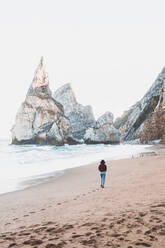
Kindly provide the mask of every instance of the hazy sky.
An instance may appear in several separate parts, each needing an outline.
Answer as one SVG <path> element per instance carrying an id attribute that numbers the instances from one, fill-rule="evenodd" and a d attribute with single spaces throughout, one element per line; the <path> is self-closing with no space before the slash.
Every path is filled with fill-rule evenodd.
<path id="1" fill-rule="evenodd" d="M 14 118 L 20 105 L 24 100 L 28 89 L 32 81 L 34 72 L 42 54 L 44 57 L 52 91 L 66 83 L 70 82 L 76 95 L 78 102 L 84 105 L 92 105 L 96 118 L 108 110 L 112 112 L 116 117 L 142 97 L 149 88 L 165 64 L 165 0 L 155 0 L 0 0 L 0 78 L 1 82 L 0 99 L 1 126 L 0 131 L 0 137 L 10 136 L 10 129 L 14 123 Z"/>

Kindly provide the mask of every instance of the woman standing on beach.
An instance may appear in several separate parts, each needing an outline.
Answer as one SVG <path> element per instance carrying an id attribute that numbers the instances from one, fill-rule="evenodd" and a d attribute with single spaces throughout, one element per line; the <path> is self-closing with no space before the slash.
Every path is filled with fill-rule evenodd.
<path id="1" fill-rule="evenodd" d="M 107 167 L 104 160 L 101 160 L 100 164 L 98 168 L 99 172 L 100 170 L 101 182 L 101 187 L 104 188 L 105 180 L 106 173 L 107 169 Z"/>

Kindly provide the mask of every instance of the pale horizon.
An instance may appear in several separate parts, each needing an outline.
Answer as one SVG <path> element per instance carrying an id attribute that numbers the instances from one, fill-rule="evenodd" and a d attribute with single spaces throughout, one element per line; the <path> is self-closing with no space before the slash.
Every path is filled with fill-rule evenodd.
<path id="1" fill-rule="evenodd" d="M 19 107 L 24 100 L 28 89 L 31 83 L 37 66 L 40 60 L 43 55 L 49 77 L 50 87 L 52 92 L 67 83 L 70 83 L 76 96 L 78 102 L 83 105 L 91 105 L 96 119 L 107 111 L 113 112 L 115 118 L 121 116 L 121 114 L 143 97 L 165 65 L 165 36 L 163 32 L 165 20 L 164 14 L 165 2 L 160 0 L 155 1 L 143 0 L 135 1 L 127 0 L 123 1 L 105 0 L 59 0 L 37 0 L 31 1 L 17 0 L 13 1 L 9 0 L 4 1 L 0 1 L 0 21 L 1 33 L 0 48 L 1 56 L 0 60 L 1 74 L 0 108 L 1 114 L 1 122 L 0 137 L 5 138 L 11 138 L 10 130 L 14 123 L 14 119 Z"/>

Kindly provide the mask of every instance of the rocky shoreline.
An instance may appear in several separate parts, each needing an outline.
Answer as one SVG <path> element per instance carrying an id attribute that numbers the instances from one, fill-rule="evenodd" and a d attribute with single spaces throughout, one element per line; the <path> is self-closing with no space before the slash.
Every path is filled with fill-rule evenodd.
<path id="1" fill-rule="evenodd" d="M 161 144 L 165 142 L 165 127 L 164 123 L 165 117 L 165 67 L 160 73 L 151 87 L 140 101 L 136 103 L 120 117 L 115 120 L 112 113 L 108 111 L 101 116 L 96 121 L 91 106 L 84 106 L 78 103 L 76 97 L 70 84 L 66 84 L 57 90 L 52 94 L 49 85 L 49 80 L 42 57 L 38 67 L 35 72 L 33 81 L 27 93 L 26 99 L 22 104 L 17 113 L 14 125 L 12 129 L 12 144 L 46 144 L 60 146 L 66 144 L 79 144 L 83 143 L 90 144 L 116 144 L 122 142 L 130 142 L 138 139 L 142 143 L 147 143 L 154 140 L 160 140 Z"/>
<path id="2" fill-rule="evenodd" d="M 79 143 L 96 144 L 102 143 L 109 144 L 120 143 L 120 138 L 118 130 L 113 126 L 113 117 L 112 113 L 108 112 L 101 116 L 97 121 L 95 120 L 91 106 L 84 106 L 78 103 L 72 89 L 70 84 L 65 85 L 59 89 L 52 95 L 49 85 L 48 75 L 42 57 L 40 63 L 35 73 L 33 81 L 27 93 L 26 99 L 22 104 L 16 116 L 15 123 L 12 129 L 12 144 L 46 144 L 59 146 L 66 144 L 81 144 Z"/>

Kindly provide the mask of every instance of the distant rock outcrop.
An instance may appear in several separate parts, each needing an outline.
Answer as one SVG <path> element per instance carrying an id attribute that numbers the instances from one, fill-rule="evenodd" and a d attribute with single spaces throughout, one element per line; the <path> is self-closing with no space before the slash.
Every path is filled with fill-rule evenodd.
<path id="1" fill-rule="evenodd" d="M 43 58 L 42 57 L 40 63 L 35 73 L 33 81 L 29 89 L 25 100 L 22 104 L 16 116 L 15 123 L 12 129 L 12 144 L 43 144 L 62 145 L 66 143 L 71 144 L 75 144 L 76 142 L 72 136 L 72 130 L 69 119 L 64 116 L 64 111 L 62 105 L 52 98 L 51 92 L 49 88 L 49 83 L 48 76 L 45 70 L 45 66 L 43 62 Z"/>
<path id="2" fill-rule="evenodd" d="M 87 130 L 84 137 L 85 143 L 90 144 L 97 144 L 101 143 L 108 144 L 113 144 L 118 143 L 120 142 L 120 138 L 118 130 L 114 127 L 113 122 L 113 117 L 112 113 L 108 112 L 107 112 L 99 118 L 96 122 L 94 127 Z"/>
<path id="3" fill-rule="evenodd" d="M 61 103 L 64 109 L 64 113 L 68 118 L 70 120 L 73 132 L 73 137 L 79 140 L 83 139 L 86 131 L 89 127 L 93 127 L 95 123 L 95 119 L 93 114 L 92 107 L 88 105 L 89 106 L 84 106 L 78 103 L 76 99 L 75 95 L 72 89 L 70 84 L 65 84 L 65 85 L 58 89 L 53 95 L 54 99 L 60 103 Z"/>
<path id="4" fill-rule="evenodd" d="M 159 104 L 160 100 L 160 95 L 162 90 L 163 84 L 163 79 L 165 75 L 165 68 L 163 68 L 163 69 L 157 78 L 152 86 L 140 101 L 139 101 L 134 105 L 127 111 L 125 111 L 123 115 L 119 118 L 117 118 L 114 124 L 115 127 L 119 130 L 123 141 L 126 141 L 140 138 L 143 132 L 143 129 L 146 121 L 148 120 Z"/>

